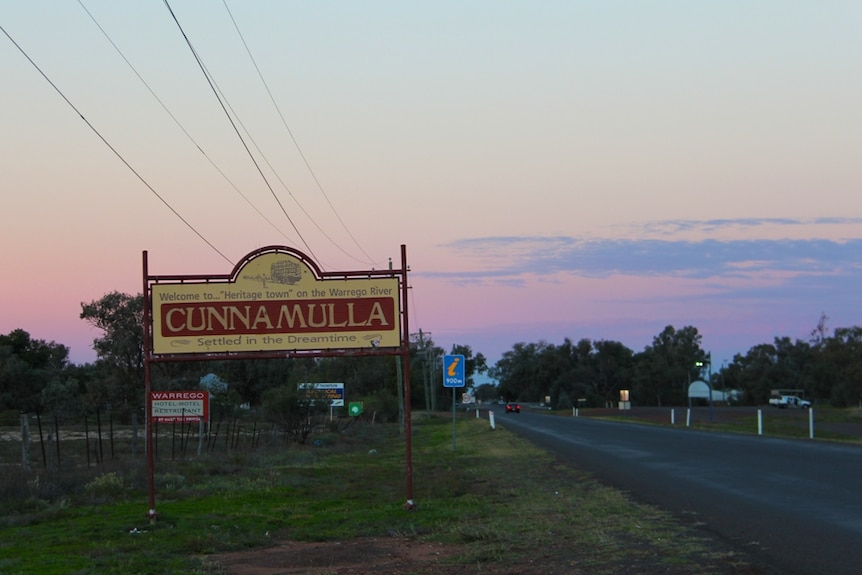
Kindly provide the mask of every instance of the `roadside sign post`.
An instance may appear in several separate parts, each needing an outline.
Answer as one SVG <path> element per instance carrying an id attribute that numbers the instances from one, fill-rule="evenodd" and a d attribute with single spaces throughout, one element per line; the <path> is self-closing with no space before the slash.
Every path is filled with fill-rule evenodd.
<path id="1" fill-rule="evenodd" d="M 456 388 L 463 388 L 466 384 L 465 356 L 460 354 L 444 355 L 443 366 L 443 386 L 452 388 L 452 407 L 453 429 L 453 452 L 456 448 L 456 421 L 455 410 Z"/>
<path id="2" fill-rule="evenodd" d="M 153 435 L 151 364 L 165 362 L 219 360 L 241 360 L 357 356 L 396 356 L 399 368 L 406 367 L 410 358 L 408 291 L 408 271 L 406 246 L 401 244 L 401 268 L 361 270 L 324 271 L 306 254 L 287 246 L 272 245 L 259 248 L 243 257 L 228 274 L 156 275 L 150 273 L 148 251 L 142 251 L 144 396 L 146 401 L 147 475 L 149 508 L 147 516 L 154 523 L 158 515 L 155 506 L 155 459 Z M 404 377 L 399 379 L 399 391 L 403 393 L 406 483 L 407 501 L 403 508 L 414 510 L 409 370 L 405 369 Z M 188 419 L 190 410 L 203 411 L 198 405 L 191 406 L 156 403 L 161 416 Z M 330 408 L 336 400 L 344 401 L 342 397 L 330 398 Z"/>

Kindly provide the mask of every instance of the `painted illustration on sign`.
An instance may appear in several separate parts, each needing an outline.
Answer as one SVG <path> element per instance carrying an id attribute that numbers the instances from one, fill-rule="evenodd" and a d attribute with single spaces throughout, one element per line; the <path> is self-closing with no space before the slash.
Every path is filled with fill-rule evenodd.
<path id="1" fill-rule="evenodd" d="M 346 349 L 399 346 L 401 325 L 398 277 L 360 277 L 322 278 L 305 262 L 289 253 L 265 252 L 249 259 L 235 271 L 230 279 L 218 281 L 161 282 L 152 285 L 153 333 L 153 352 L 159 354 Z"/>

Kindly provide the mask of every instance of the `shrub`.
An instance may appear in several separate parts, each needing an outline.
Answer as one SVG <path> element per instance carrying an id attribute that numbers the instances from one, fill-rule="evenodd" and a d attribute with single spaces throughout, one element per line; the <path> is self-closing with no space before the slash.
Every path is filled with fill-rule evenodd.
<path id="1" fill-rule="evenodd" d="M 553 407 L 557 410 L 572 409 L 573 405 L 569 396 L 565 391 L 561 391 L 558 397 L 556 405 Z"/>
<path id="2" fill-rule="evenodd" d="M 110 472 L 98 476 L 84 486 L 84 491 L 93 496 L 99 498 L 115 498 L 123 495 L 126 491 L 123 478 L 114 472 Z"/>

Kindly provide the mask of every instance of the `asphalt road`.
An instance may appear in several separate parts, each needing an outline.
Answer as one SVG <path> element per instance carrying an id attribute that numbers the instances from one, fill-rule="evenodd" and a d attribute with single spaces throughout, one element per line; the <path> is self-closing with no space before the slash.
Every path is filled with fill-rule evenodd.
<path id="1" fill-rule="evenodd" d="M 497 424 L 552 452 L 578 469 L 589 472 L 604 483 L 629 492 L 634 499 L 661 507 L 698 523 L 700 527 L 738 546 L 762 565 L 769 565 L 778 574 L 862 574 L 862 447 L 801 439 L 780 439 L 631 423 L 619 423 L 580 417 L 559 417 L 525 410 L 519 414 L 506 414 L 501 407 L 494 412 Z"/>

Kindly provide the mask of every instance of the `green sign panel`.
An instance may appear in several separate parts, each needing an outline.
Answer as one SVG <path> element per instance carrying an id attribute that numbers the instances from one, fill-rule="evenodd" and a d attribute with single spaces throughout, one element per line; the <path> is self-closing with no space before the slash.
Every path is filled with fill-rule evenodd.
<path id="1" fill-rule="evenodd" d="M 363 404 L 360 402 L 349 402 L 349 416 L 359 416 L 362 412 L 362 408 Z"/>

